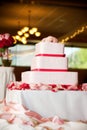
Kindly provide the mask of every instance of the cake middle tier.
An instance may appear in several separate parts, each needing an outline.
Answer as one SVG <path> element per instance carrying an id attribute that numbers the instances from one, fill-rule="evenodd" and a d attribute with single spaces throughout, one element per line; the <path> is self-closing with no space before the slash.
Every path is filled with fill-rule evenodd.
<path id="1" fill-rule="evenodd" d="M 78 73 L 76 72 L 56 72 L 44 71 L 46 72 L 42 71 L 44 72 L 40 71 L 25 71 L 27 72 L 22 72 L 22 76 L 21 74 L 22 78 L 22 82 L 28 83 L 29 84 L 33 83 L 36 84 L 40 83 L 47 84 L 54 84 L 69 85 L 77 85 L 78 83 Z"/>
<path id="2" fill-rule="evenodd" d="M 46 56 L 38 56 L 34 57 L 32 61 L 31 70 L 40 70 L 49 71 L 47 70 L 54 71 L 66 71 L 68 68 L 68 61 L 67 57 L 52 57 L 48 56 L 50 57 Z"/>

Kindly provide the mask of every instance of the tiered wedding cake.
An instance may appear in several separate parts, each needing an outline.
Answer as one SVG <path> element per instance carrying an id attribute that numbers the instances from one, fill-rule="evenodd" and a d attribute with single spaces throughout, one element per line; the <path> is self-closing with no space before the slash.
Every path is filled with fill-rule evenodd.
<path id="1" fill-rule="evenodd" d="M 40 43 L 36 44 L 36 49 L 35 56 L 32 63 L 31 67 L 31 71 L 25 72 L 22 73 L 22 81 L 30 84 L 33 83 L 38 84 L 42 83 L 44 84 L 61 85 L 77 85 L 78 83 L 78 73 L 76 72 L 69 72 L 68 69 L 68 60 L 64 53 L 64 44 L 62 44 L 58 43 L 56 39 L 52 39 L 51 43 L 50 40 L 53 37 L 49 37 L 47 38 L 42 40 Z"/>

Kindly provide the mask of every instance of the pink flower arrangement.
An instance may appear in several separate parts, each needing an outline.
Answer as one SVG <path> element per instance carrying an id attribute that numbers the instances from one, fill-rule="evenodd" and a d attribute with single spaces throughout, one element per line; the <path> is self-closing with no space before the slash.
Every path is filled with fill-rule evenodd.
<path id="1" fill-rule="evenodd" d="M 2 52 L 6 50 L 4 49 L 10 48 L 8 47 L 14 46 L 14 40 L 12 36 L 8 33 L 4 33 L 6 34 L 0 34 L 0 51 Z"/>
<path id="2" fill-rule="evenodd" d="M 8 33 L 3 33 L 5 34 L 0 34 L 0 55 L 3 67 L 4 66 L 10 66 L 11 64 L 11 54 L 9 49 L 7 48 L 14 46 L 15 45 L 14 42 L 15 41 L 13 37 Z"/>

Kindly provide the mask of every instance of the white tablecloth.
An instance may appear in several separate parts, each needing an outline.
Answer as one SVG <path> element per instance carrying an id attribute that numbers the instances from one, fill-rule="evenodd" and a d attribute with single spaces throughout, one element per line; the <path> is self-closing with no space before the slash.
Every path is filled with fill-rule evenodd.
<path id="1" fill-rule="evenodd" d="M 7 84 L 11 81 L 15 81 L 15 77 L 14 72 L 13 74 L 14 68 L 12 67 L 0 67 L 0 100 L 3 100 L 4 99 L 6 94 L 6 90 Z"/>
<path id="2" fill-rule="evenodd" d="M 22 104 L 31 110 L 38 112 L 40 114 L 45 117 L 50 117 L 56 115 L 64 119 L 73 120 L 71 121 L 80 120 L 87 120 L 87 92 L 85 91 L 61 91 L 57 92 L 45 91 L 28 90 L 24 91 L 16 90 L 9 90 L 7 91 L 6 100 L 8 101 L 12 101 L 17 103 L 21 103 Z"/>

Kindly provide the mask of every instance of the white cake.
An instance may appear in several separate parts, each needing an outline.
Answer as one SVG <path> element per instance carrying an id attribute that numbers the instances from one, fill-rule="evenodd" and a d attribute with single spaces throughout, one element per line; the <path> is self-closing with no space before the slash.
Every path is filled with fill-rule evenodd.
<path id="1" fill-rule="evenodd" d="M 49 42 L 45 41 L 45 42 L 42 41 L 37 44 L 36 45 L 36 50 L 35 51 L 36 55 L 43 54 L 47 54 L 60 55 L 64 55 L 64 44 L 57 44 L 59 43 L 52 44 L 54 43 L 47 41 Z"/>
<path id="2" fill-rule="evenodd" d="M 56 57 L 58 58 L 54 57 L 49 57 L 41 56 L 38 56 L 34 57 L 31 68 L 31 70 L 38 70 L 42 71 L 40 70 L 49 71 L 47 70 L 52 71 L 67 71 L 68 66 L 67 62 L 67 58 L 65 57 Z M 54 63 L 56 64 L 53 64 Z"/>
<path id="3" fill-rule="evenodd" d="M 22 81 L 30 84 L 32 83 L 36 83 L 39 84 L 37 83 L 50 84 L 55 84 L 59 85 L 57 84 L 68 85 L 77 85 L 78 83 L 78 73 L 76 72 L 72 72 L 68 71 L 68 60 L 64 53 L 64 44 L 58 43 L 49 42 L 45 41 L 43 43 L 43 39 L 41 43 L 36 44 L 35 56 L 32 62 L 31 67 L 31 71 L 25 72 L 22 73 Z"/>
<path id="4" fill-rule="evenodd" d="M 49 84 L 60 85 L 58 84 L 63 85 L 76 85 L 78 80 L 78 76 L 76 72 L 49 72 L 35 71 L 25 71 L 27 72 L 23 72 L 22 75 L 22 82 L 28 83 L 31 84 L 40 84 L 40 83 L 45 84 Z"/>

